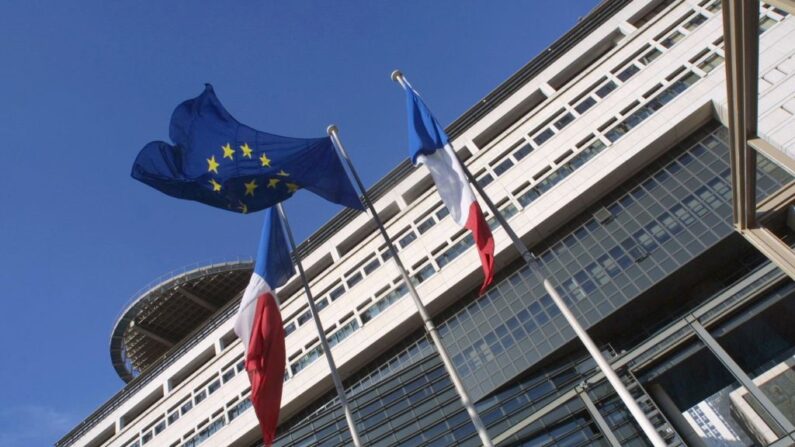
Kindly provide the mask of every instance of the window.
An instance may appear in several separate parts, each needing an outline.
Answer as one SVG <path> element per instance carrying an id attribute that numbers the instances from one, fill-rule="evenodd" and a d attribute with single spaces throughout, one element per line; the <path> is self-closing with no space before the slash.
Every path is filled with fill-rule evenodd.
<path id="1" fill-rule="evenodd" d="M 309 310 L 305 311 L 305 312 L 298 316 L 297 321 L 298 324 L 301 325 L 305 323 L 311 319 L 311 314 Z"/>
<path id="2" fill-rule="evenodd" d="M 329 293 L 329 298 L 333 301 L 334 301 L 344 294 L 345 291 L 344 286 L 340 285 Z"/>
<path id="3" fill-rule="evenodd" d="M 759 34 L 762 34 L 775 24 L 777 24 L 775 20 L 767 16 L 764 16 L 764 17 L 760 19 L 759 26 Z"/>
<path id="4" fill-rule="evenodd" d="M 296 374 L 305 368 L 315 360 L 320 357 L 322 353 L 322 349 L 320 345 L 319 345 L 308 351 L 297 361 L 290 366 L 290 368 L 294 376 Z"/>
<path id="5" fill-rule="evenodd" d="M 596 94 L 601 98 L 603 98 L 613 91 L 617 86 L 613 81 L 609 81 L 596 90 Z"/>
<path id="6" fill-rule="evenodd" d="M 578 104 L 574 107 L 575 109 L 578 113 L 582 114 L 589 109 L 595 104 L 596 104 L 596 100 L 592 98 L 594 97 L 589 96 L 584 99 Z"/>
<path id="7" fill-rule="evenodd" d="M 494 179 L 492 175 L 488 172 L 485 172 L 484 174 L 480 176 L 477 180 L 478 185 L 482 187 L 483 188 L 490 184 L 493 180 Z"/>
<path id="8" fill-rule="evenodd" d="M 369 321 L 407 293 L 408 289 L 405 285 L 402 284 L 386 294 L 382 299 L 375 303 L 362 313 L 361 314 L 362 321 L 366 323 Z"/>
<path id="9" fill-rule="evenodd" d="M 210 395 L 220 388 L 220 380 L 216 379 L 208 385 L 208 391 Z"/>
<path id="10" fill-rule="evenodd" d="M 437 263 L 440 268 L 443 267 L 456 258 L 474 243 L 473 239 L 470 233 L 468 235 L 456 243 L 451 246 L 444 252 L 436 258 Z"/>
<path id="11" fill-rule="evenodd" d="M 321 310 L 328 306 L 329 302 L 328 299 L 324 298 L 317 300 L 316 301 L 316 307 L 319 312 Z"/>
<path id="12" fill-rule="evenodd" d="M 166 421 L 164 420 L 160 420 L 154 427 L 154 435 L 157 435 L 164 431 L 166 427 Z"/>
<path id="13" fill-rule="evenodd" d="M 563 129 L 563 128 L 574 120 L 574 116 L 570 113 L 566 112 L 563 116 L 554 123 L 554 126 L 559 130 Z"/>
<path id="14" fill-rule="evenodd" d="M 380 265 L 380 260 L 377 258 L 375 258 L 365 265 L 363 269 L 365 274 L 368 275 L 377 269 Z"/>
<path id="15" fill-rule="evenodd" d="M 195 394 L 194 396 L 194 400 L 195 404 L 197 404 L 206 399 L 207 395 L 206 390 L 201 390 L 201 391 Z"/>
<path id="16" fill-rule="evenodd" d="M 420 234 L 424 234 L 426 232 L 435 225 L 436 222 L 432 216 L 430 216 L 418 224 L 417 225 L 417 229 Z"/>
<path id="17" fill-rule="evenodd" d="M 531 145 L 529 144 L 525 144 L 522 146 L 513 153 L 514 157 L 518 160 L 520 160 L 526 157 L 533 149 Z"/>
<path id="18" fill-rule="evenodd" d="M 697 15 L 687 22 L 683 27 L 689 31 L 691 31 L 696 28 L 707 20 L 705 16 L 701 14 L 697 14 Z"/>
<path id="19" fill-rule="evenodd" d="M 229 368 L 229 369 L 223 372 L 222 377 L 221 377 L 224 383 L 226 383 L 232 379 L 235 375 L 235 371 L 234 368 Z"/>
<path id="20" fill-rule="evenodd" d="M 435 267 L 429 263 L 412 276 L 412 283 L 419 284 L 423 282 L 435 273 Z"/>
<path id="21" fill-rule="evenodd" d="M 296 326 L 295 322 L 290 322 L 290 323 L 284 326 L 285 336 L 285 337 L 289 335 L 296 330 Z"/>
<path id="22" fill-rule="evenodd" d="M 192 409 L 193 405 L 192 401 L 188 400 L 180 407 L 180 411 L 181 415 L 185 415 L 186 413 Z"/>
<path id="23" fill-rule="evenodd" d="M 682 39 L 685 36 L 677 30 L 676 30 L 670 34 L 660 41 L 661 45 L 667 48 L 670 48 Z"/>
<path id="24" fill-rule="evenodd" d="M 547 128 L 534 137 L 533 140 L 536 144 L 536 145 L 540 146 L 541 145 L 554 135 L 553 131 L 551 129 Z"/>
<path id="25" fill-rule="evenodd" d="M 629 66 L 619 73 L 618 72 L 617 77 L 620 81 L 625 82 L 635 74 L 641 70 L 634 64 L 630 64 Z"/>
<path id="26" fill-rule="evenodd" d="M 227 416 L 228 414 L 229 421 L 233 420 L 241 414 L 247 409 L 251 406 L 251 401 L 249 398 L 245 398 L 238 403 L 228 411 Z"/>
<path id="27" fill-rule="evenodd" d="M 722 64 L 724 59 L 719 54 L 712 53 L 699 64 L 698 63 L 698 68 L 699 68 L 706 73 L 710 73 L 713 69 Z"/>
<path id="28" fill-rule="evenodd" d="M 357 272 L 352 275 L 346 278 L 346 283 L 349 289 L 355 285 L 363 279 L 363 276 L 361 272 Z M 413 236 L 413 233 L 410 234 Z"/>
<path id="29" fill-rule="evenodd" d="M 399 239 L 398 244 L 401 248 L 405 248 L 413 242 L 417 238 L 413 231 L 409 231 L 406 235 L 403 236 Z"/>
<path id="30" fill-rule="evenodd" d="M 652 49 L 641 57 L 640 60 L 644 65 L 648 65 L 649 64 L 658 57 L 660 56 L 661 52 L 661 51 L 656 48 L 652 48 Z"/>
<path id="31" fill-rule="evenodd" d="M 328 342 L 330 347 L 332 347 L 344 340 L 354 332 L 359 329 L 358 321 L 354 319 L 349 322 L 336 331 L 335 333 L 328 337 Z"/>
<path id="32" fill-rule="evenodd" d="M 513 166 L 513 161 L 509 158 L 507 158 L 493 168 L 496 175 L 499 176 L 501 175 Z"/>

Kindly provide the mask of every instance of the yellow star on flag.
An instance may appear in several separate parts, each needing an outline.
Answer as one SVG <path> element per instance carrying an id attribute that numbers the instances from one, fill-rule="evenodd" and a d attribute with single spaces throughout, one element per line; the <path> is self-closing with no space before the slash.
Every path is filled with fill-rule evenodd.
<path id="1" fill-rule="evenodd" d="M 218 192 L 222 191 L 221 190 L 221 186 L 223 186 L 214 179 L 210 179 L 209 183 L 212 185 L 213 189 L 213 191 Z"/>
<path id="2" fill-rule="evenodd" d="M 217 174 L 218 172 L 217 168 L 219 167 L 219 163 L 218 163 L 213 155 L 208 160 L 207 158 L 208 166 L 208 172 L 213 172 Z"/>
<path id="3" fill-rule="evenodd" d="M 222 149 L 224 153 L 222 158 L 228 158 L 233 161 L 233 154 L 236 152 L 232 148 L 228 142 L 226 145 L 222 146 Z"/>
<path id="4" fill-rule="evenodd" d="M 297 184 L 288 182 L 286 185 L 289 193 L 293 193 L 297 191 L 299 189 L 299 185 Z"/>
<path id="5" fill-rule="evenodd" d="M 271 160 L 263 153 L 259 159 L 260 159 L 263 168 L 264 167 L 270 167 L 271 163 Z"/>
<path id="6" fill-rule="evenodd" d="M 244 143 L 240 148 L 243 153 L 243 156 L 248 158 L 252 158 L 252 150 L 248 145 L 247 143 Z"/>
<path id="7" fill-rule="evenodd" d="M 246 190 L 245 193 L 246 196 L 251 195 L 253 198 L 254 194 L 254 190 L 260 185 L 257 185 L 255 179 L 253 179 L 249 182 L 244 184 Z"/>
<path id="8" fill-rule="evenodd" d="M 248 212 L 248 208 L 246 204 L 241 201 L 239 203 L 238 209 L 241 210 L 241 213 L 245 214 Z"/>
<path id="9" fill-rule="evenodd" d="M 282 169 L 277 174 L 278 176 L 287 177 L 290 175 L 290 174 L 286 172 Z"/>
<path id="10" fill-rule="evenodd" d="M 280 182 L 280 179 L 269 179 L 269 182 L 267 186 L 268 188 L 272 188 L 275 189 L 277 184 Z"/>

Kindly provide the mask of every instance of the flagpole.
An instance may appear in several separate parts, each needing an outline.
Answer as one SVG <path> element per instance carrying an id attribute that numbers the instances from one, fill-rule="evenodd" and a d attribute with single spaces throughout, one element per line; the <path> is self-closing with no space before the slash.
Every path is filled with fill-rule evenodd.
<path id="1" fill-rule="evenodd" d="M 496 219 L 508 235 L 513 244 L 532 271 L 537 280 L 543 283 L 545 289 L 596 363 L 643 431 L 655 447 L 663 447 L 667 445 L 632 396 L 617 374 L 560 296 L 549 280 L 540 272 L 541 266 L 539 260 L 519 238 L 466 166 L 458 160 L 459 163 L 469 182 L 478 193 Z M 405 90 L 409 87 L 404 75 L 398 70 L 394 70 L 391 75 L 392 80 L 396 82 Z M 451 151 L 454 155 L 456 151 Z"/>
<path id="2" fill-rule="evenodd" d="M 278 203 L 277 208 L 285 227 L 293 256 L 294 261 L 298 269 L 300 277 L 302 281 L 312 317 L 314 321 L 322 348 L 329 367 L 331 372 L 332 379 L 342 406 L 351 436 L 353 445 L 357 447 L 362 446 L 349 404 L 346 397 L 344 388 L 336 366 L 321 322 L 319 318 L 317 308 L 302 265 L 288 220 L 282 204 Z"/>
<path id="3" fill-rule="evenodd" d="M 479 416 L 442 342 L 434 323 L 421 300 L 402 262 L 399 257 L 398 253 L 373 205 L 361 180 L 341 142 L 338 133 L 338 129 L 335 125 L 331 125 L 326 129 L 340 156 L 346 163 L 363 197 L 362 201 L 369 210 L 389 250 L 391 256 L 400 271 L 403 282 L 407 287 L 427 331 L 462 402 L 482 442 L 485 447 L 493 447 L 493 443 L 488 434 L 485 426 Z"/>

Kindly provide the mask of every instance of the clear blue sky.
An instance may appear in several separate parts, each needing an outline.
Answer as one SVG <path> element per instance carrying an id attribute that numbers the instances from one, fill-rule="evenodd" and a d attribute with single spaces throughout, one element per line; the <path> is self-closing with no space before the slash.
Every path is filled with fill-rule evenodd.
<path id="1" fill-rule="evenodd" d="M 0 301 L 0 447 L 50 445 L 123 386 L 110 363 L 108 344 L 112 325 L 134 292 L 165 272 L 198 262 L 252 256 L 256 246 L 261 216 L 242 216 L 163 195 L 131 179 L 128 173 L 136 153 L 148 141 L 167 138 L 169 116 L 179 102 L 200 93 L 204 82 L 212 82 L 221 100 L 240 121 L 262 130 L 290 136 L 323 136 L 327 125 L 335 122 L 367 185 L 372 185 L 405 157 L 404 96 L 388 77 L 392 69 L 401 68 L 421 92 L 441 123 L 446 126 L 571 27 L 594 6 L 597 0 L 449 1 L 187 1 L 105 1 L 5 0 L 0 8 L 0 204 Z M 302 192 L 286 205 L 298 237 L 301 241 L 340 210 Z"/>

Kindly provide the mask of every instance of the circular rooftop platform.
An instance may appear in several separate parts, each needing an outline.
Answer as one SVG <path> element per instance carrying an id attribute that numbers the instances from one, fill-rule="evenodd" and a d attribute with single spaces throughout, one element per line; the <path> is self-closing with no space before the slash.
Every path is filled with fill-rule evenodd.
<path id="1" fill-rule="evenodd" d="M 127 382 L 158 361 L 174 346 L 203 325 L 213 314 L 240 295 L 247 285 L 253 268 L 252 260 L 237 260 L 184 269 L 162 276 L 136 294 L 116 321 L 110 340 L 110 353 L 114 368 L 122 379 Z"/>

